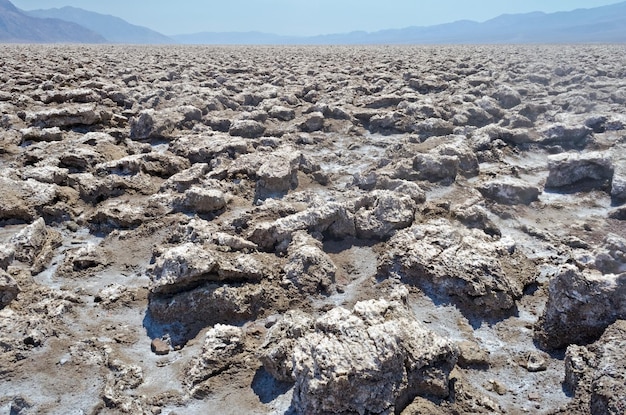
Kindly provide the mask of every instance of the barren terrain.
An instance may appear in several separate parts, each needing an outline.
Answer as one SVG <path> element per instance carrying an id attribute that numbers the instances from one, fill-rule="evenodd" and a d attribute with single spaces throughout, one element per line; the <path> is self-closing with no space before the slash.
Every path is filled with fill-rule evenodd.
<path id="1" fill-rule="evenodd" d="M 624 414 L 626 410 L 626 52 L 625 46 L 295 47 L 2 46 L 0 65 L 0 412 L 13 414 L 469 414 Z"/>

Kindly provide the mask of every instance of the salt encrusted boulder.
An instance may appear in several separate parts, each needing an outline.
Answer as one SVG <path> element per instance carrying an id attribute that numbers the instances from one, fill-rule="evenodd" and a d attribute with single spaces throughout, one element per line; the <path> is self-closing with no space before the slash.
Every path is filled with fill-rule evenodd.
<path id="1" fill-rule="evenodd" d="M 613 210 L 609 212 L 609 218 L 619 220 L 626 220 L 626 206 L 625 206 Z"/>
<path id="2" fill-rule="evenodd" d="M 0 244 L 0 269 L 6 270 L 13 261 L 15 257 L 15 247 L 9 243 L 4 244 Z"/>
<path id="3" fill-rule="evenodd" d="M 293 405 L 297 413 L 316 414 L 389 413 L 402 410 L 418 395 L 445 397 L 449 394 L 448 377 L 457 360 L 458 352 L 455 346 L 419 323 L 404 302 L 405 297 L 392 300 L 370 300 L 357 303 L 352 310 L 338 307 L 317 318 L 311 325 L 306 317 L 291 314 L 268 334 L 262 358 L 271 374 L 277 372 L 281 379 L 288 379 L 288 368 L 293 365 L 292 377 L 295 381 Z"/>
<path id="4" fill-rule="evenodd" d="M 44 183 L 32 179 L 24 180 L 15 180 L 9 177 L 0 177 L 0 187 L 3 193 L 0 199 L 0 220 L 9 219 L 17 219 L 30 222 L 36 219 L 46 208 L 54 205 L 57 199 L 58 193 L 58 186 Z"/>
<path id="5" fill-rule="evenodd" d="M 218 135 L 184 135 L 173 139 L 170 145 L 170 151 L 177 155 L 187 158 L 192 163 L 209 163 L 211 160 L 220 155 L 226 155 L 230 157 L 234 157 L 248 152 L 248 139 L 233 137 L 219 133 Z"/>
<path id="6" fill-rule="evenodd" d="M 62 127 L 60 128 L 82 125 L 93 125 L 101 122 L 103 119 L 101 112 L 97 110 L 96 106 L 92 104 L 79 104 L 75 105 L 66 105 L 62 107 L 47 109 L 26 114 L 26 122 L 32 126 L 43 128 Z"/>
<path id="7" fill-rule="evenodd" d="M 507 239 L 495 239 L 481 230 L 458 227 L 445 218 L 430 220 L 397 232 L 388 242 L 389 250 L 379 265 L 379 276 L 395 275 L 410 283 L 427 287 L 431 286 L 462 306 L 464 310 L 484 316 L 490 316 L 507 312 L 515 306 L 515 301 L 522 296 L 524 287 L 531 282 L 534 272 L 529 269 L 529 262 L 521 253 L 516 252 L 514 241 Z"/>
<path id="8" fill-rule="evenodd" d="M 300 230 L 316 231 L 321 233 L 328 232 L 333 236 L 337 237 L 354 236 L 355 232 L 354 217 L 343 204 L 336 202 L 330 202 L 323 205 L 313 207 L 291 215 L 280 218 L 272 222 L 262 222 L 254 226 L 250 234 L 249 239 L 263 249 L 270 250 L 274 248 L 279 243 L 291 240 L 293 233 Z"/>
<path id="9" fill-rule="evenodd" d="M 576 127 L 572 127 L 561 124 L 554 124 L 540 132 L 540 136 L 539 143 L 545 145 L 559 145 L 565 148 L 577 148 L 585 145 L 590 135 L 592 134 L 593 130 L 585 126 Z"/>
<path id="10" fill-rule="evenodd" d="M 176 120 L 171 118 L 171 114 L 158 112 L 153 109 L 146 109 L 139 113 L 137 116 L 130 119 L 130 137 L 135 140 L 143 140 L 151 138 L 166 138 L 171 137 L 175 129 L 175 124 Z"/>
<path id="11" fill-rule="evenodd" d="M 245 138 L 257 138 L 262 136 L 265 131 L 265 126 L 259 122 L 253 120 L 249 120 L 246 119 L 242 120 L 238 120 L 233 123 L 228 131 L 231 136 L 237 136 Z"/>
<path id="12" fill-rule="evenodd" d="M 593 266 L 604 274 L 618 274 L 626 272 L 626 240 L 615 234 L 609 233 L 605 238 L 603 246 L 595 251 L 595 257 L 593 261 Z"/>
<path id="13" fill-rule="evenodd" d="M 67 185 L 69 169 L 47 165 L 46 166 L 26 168 L 22 170 L 22 178 L 25 180 L 32 179 L 42 183 L 62 185 Z"/>
<path id="14" fill-rule="evenodd" d="M 245 345 L 244 340 L 245 334 L 242 329 L 243 328 L 221 324 L 217 324 L 206 333 L 204 343 L 200 355 L 186 368 L 185 373 L 184 382 L 193 394 L 197 386 L 206 380 L 220 373 L 239 362 L 239 357 L 245 350 Z"/>
<path id="15" fill-rule="evenodd" d="M 284 292 L 279 288 L 271 284 L 254 283 L 242 284 L 227 284 L 207 283 L 197 288 L 170 295 L 151 294 L 149 298 L 148 311 L 151 318 L 160 323 L 181 325 L 193 336 L 201 328 L 219 323 L 230 324 L 239 324 L 257 318 L 268 310 L 281 311 L 279 306 L 284 299 Z"/>
<path id="16" fill-rule="evenodd" d="M 10 241 L 14 248 L 15 255 L 15 259 L 28 264 L 32 264 L 41 252 L 45 245 L 48 235 L 48 231 L 45 222 L 43 218 L 40 218 L 23 229 L 12 237 Z"/>
<path id="17" fill-rule="evenodd" d="M 356 208 L 358 209 L 355 214 L 355 224 L 357 236 L 366 239 L 385 239 L 391 236 L 396 230 L 405 228 L 411 225 L 414 219 L 416 208 L 416 202 L 408 195 L 404 195 L 397 192 L 378 190 L 365 197 L 357 203 Z"/>
<path id="18" fill-rule="evenodd" d="M 18 285 L 14 279 L 8 274 L 4 270 L 0 269 L 0 309 L 4 308 L 16 298 L 20 291 Z"/>
<path id="19" fill-rule="evenodd" d="M 282 121 L 289 121 L 295 118 L 295 112 L 293 109 L 282 106 L 273 106 L 268 112 L 270 117 L 278 119 Z"/>
<path id="20" fill-rule="evenodd" d="M 477 188 L 484 197 L 492 200 L 498 203 L 511 205 L 522 204 L 527 205 L 537 200 L 540 193 L 540 189 L 519 179 L 511 178 L 507 178 L 491 180 L 480 185 Z"/>
<path id="21" fill-rule="evenodd" d="M 73 102 L 82 103 L 97 102 L 101 99 L 100 95 L 93 90 L 88 88 L 74 88 L 76 89 L 55 90 L 47 92 L 41 96 L 41 101 L 47 104 L 52 103 L 58 103 Z"/>
<path id="22" fill-rule="evenodd" d="M 433 182 L 442 181 L 446 181 L 453 182 L 455 179 L 459 170 L 459 166 L 460 162 L 458 157 L 446 155 L 420 154 L 413 157 L 412 166 L 414 171 L 414 175 L 417 180 L 424 180 Z"/>
<path id="23" fill-rule="evenodd" d="M 467 177 L 472 177 L 478 175 L 480 171 L 479 162 L 474 151 L 469 147 L 467 140 L 464 136 L 452 136 L 447 138 L 447 142 L 438 146 L 430 152 L 431 154 L 443 156 L 458 157 L 458 168 L 460 173 Z"/>
<path id="24" fill-rule="evenodd" d="M 570 265 L 563 267 L 560 273 L 551 279 L 548 290 L 548 300 L 543 314 L 537 324 L 535 331 L 535 337 L 543 347 L 550 349 L 557 349 L 565 347 L 571 344 L 583 344 L 597 339 L 607 327 L 618 319 L 626 319 L 626 273 L 620 274 L 603 274 L 594 270 L 582 270 Z"/>
<path id="25" fill-rule="evenodd" d="M 160 138 L 169 139 L 173 138 L 176 130 L 184 129 L 193 126 L 193 124 L 201 120 L 202 114 L 201 110 L 191 105 L 180 106 L 157 111 L 153 109 L 148 109 L 141 111 L 137 116 L 130 118 L 130 138 L 136 140 L 145 140 L 155 138 Z"/>
<path id="26" fill-rule="evenodd" d="M 308 114 L 306 119 L 300 126 L 300 130 L 307 132 L 312 132 L 322 130 L 324 126 L 324 115 L 320 112 L 314 112 L 309 114 Z"/>
<path id="27" fill-rule="evenodd" d="M 178 209 L 185 211 L 190 211 L 204 214 L 218 211 L 225 208 L 228 202 L 227 196 L 220 189 L 209 189 L 199 186 L 193 186 L 185 192 L 181 200 L 178 204 Z"/>
<path id="28" fill-rule="evenodd" d="M 141 173 L 164 178 L 168 178 L 190 167 L 190 163 L 184 158 L 169 153 L 149 152 L 151 153 L 131 155 L 115 160 L 99 164 L 94 167 L 98 175 L 104 175 L 109 174 L 122 175 L 135 175 Z"/>
<path id="29" fill-rule="evenodd" d="M 264 367 L 275 379 L 285 382 L 293 382 L 295 379 L 293 373 L 294 364 L 293 357 L 293 352 L 298 340 L 313 329 L 315 321 L 313 317 L 299 310 L 290 310 L 283 315 L 267 332 L 264 342 L 259 349 L 257 353 L 260 360 Z"/>
<path id="30" fill-rule="evenodd" d="M 501 107 L 507 109 L 513 108 L 521 103 L 521 96 L 519 92 L 510 87 L 505 85 L 500 85 L 493 95 L 493 96 L 498 102 Z"/>
<path id="31" fill-rule="evenodd" d="M 611 196 L 613 204 L 621 204 L 626 203 L 626 165 L 624 165 L 626 159 L 624 159 L 618 164 L 617 162 L 615 165 L 615 171 L 612 179 L 611 186 Z"/>
<path id="32" fill-rule="evenodd" d="M 63 134 L 59 127 L 47 128 L 43 128 L 29 127 L 31 128 L 22 129 L 20 132 L 22 133 L 23 141 L 61 141 L 63 137 Z"/>
<path id="33" fill-rule="evenodd" d="M 614 166 L 609 155 L 601 152 L 590 152 L 585 154 L 573 153 L 566 153 L 550 156 L 548 162 L 549 175 L 546 182 L 545 187 L 553 189 L 567 189 L 581 185 L 605 189 L 609 189 L 614 173 Z"/>
<path id="34" fill-rule="evenodd" d="M 211 279 L 209 276 L 216 266 L 217 262 L 215 254 L 201 246 L 193 243 L 186 243 L 169 249 L 156 259 L 151 275 L 152 283 L 151 288 L 151 292 L 155 294 L 162 294 L 182 291 L 188 288 Z"/>
<path id="35" fill-rule="evenodd" d="M 311 237 L 303 231 L 298 231 L 293 235 L 293 240 L 288 249 L 288 255 L 287 262 L 284 267 L 286 281 L 294 285 L 301 292 L 314 295 L 320 293 L 328 293 L 335 279 L 336 267 L 328 255 L 322 250 L 321 243 Z"/>
<path id="36" fill-rule="evenodd" d="M 99 205 L 94 213 L 89 219 L 89 226 L 93 231 L 109 232 L 115 229 L 132 229 L 138 227 L 144 222 L 164 214 L 164 209 L 160 206 L 148 204 L 133 204 L 123 200 L 114 199 L 105 201 Z"/>
<path id="37" fill-rule="evenodd" d="M 471 228 L 479 229 L 489 235 L 499 237 L 501 236 L 501 232 L 497 225 L 490 219 L 488 210 L 478 204 L 467 202 L 466 204 L 455 207 L 451 212 L 453 217 L 463 223 L 466 227 Z"/>
<path id="38" fill-rule="evenodd" d="M 574 403 L 571 408 L 582 408 L 592 414 L 603 414 L 620 415 L 626 413 L 626 320 L 619 320 L 609 326 L 599 340 L 587 347 L 574 345 L 568 347 L 565 358 L 565 384 L 574 394 Z"/>
<path id="39" fill-rule="evenodd" d="M 31 273 L 36 274 L 42 271 L 52 259 L 55 250 L 61 243 L 61 235 L 56 231 L 47 227 L 43 218 L 40 218 L 26 227 L 12 237 L 9 242 L 13 247 L 15 259 L 31 266 Z"/>
<path id="40" fill-rule="evenodd" d="M 290 147 L 285 149 L 281 149 L 266 155 L 262 155 L 263 161 L 256 173 L 258 179 L 256 185 L 256 198 L 263 199 L 276 195 L 281 195 L 297 187 L 298 183 L 297 173 L 301 163 L 301 154 Z"/>

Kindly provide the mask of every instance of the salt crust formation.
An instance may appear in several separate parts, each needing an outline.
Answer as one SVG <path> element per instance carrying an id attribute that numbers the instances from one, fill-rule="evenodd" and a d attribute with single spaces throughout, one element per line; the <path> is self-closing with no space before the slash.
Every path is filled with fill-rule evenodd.
<path id="1" fill-rule="evenodd" d="M 0 412 L 15 414 L 64 413 L 382 414 L 519 413 L 556 414 L 623 414 L 626 401 L 624 355 L 626 308 L 626 59 L 621 46 L 310 47 L 164 47 L 3 45 L 0 66 Z"/>

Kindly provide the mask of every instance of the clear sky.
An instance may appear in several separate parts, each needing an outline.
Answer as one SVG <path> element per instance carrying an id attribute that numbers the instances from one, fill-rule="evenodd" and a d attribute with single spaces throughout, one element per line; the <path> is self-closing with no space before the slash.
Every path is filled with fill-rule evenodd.
<path id="1" fill-rule="evenodd" d="M 445 23 L 463 19 L 484 21 L 505 13 L 521 13 L 535 11 L 553 12 L 595 7 L 621 2 L 617 0 L 230 0 L 222 1 L 200 0 L 10 0 L 18 7 L 25 10 L 70 6 L 120 17 L 131 23 L 148 27 L 167 35 L 184 34 L 206 31 L 218 32 L 231 31 L 257 31 L 287 35 L 310 35 L 348 32 L 358 30 L 370 31 Z"/>

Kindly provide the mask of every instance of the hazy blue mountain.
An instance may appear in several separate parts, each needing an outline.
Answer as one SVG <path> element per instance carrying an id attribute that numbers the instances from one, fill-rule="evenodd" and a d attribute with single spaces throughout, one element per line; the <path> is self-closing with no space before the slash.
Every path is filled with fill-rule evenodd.
<path id="1" fill-rule="evenodd" d="M 0 42 L 27 43 L 102 43 L 106 41 L 102 36 L 77 24 L 57 19 L 43 19 L 29 16 L 17 8 L 9 0 L 0 0 Z"/>
<path id="2" fill-rule="evenodd" d="M 68 6 L 69 7 L 35 10 L 25 12 L 31 16 L 41 18 L 54 18 L 78 24 L 91 30 L 99 34 L 112 43 L 139 44 L 167 44 L 176 43 L 176 41 L 148 28 L 131 24 L 120 18 L 110 15 L 106 15 Z"/>
<path id="3" fill-rule="evenodd" d="M 481 23 L 466 20 L 425 27 L 412 27 L 372 32 L 356 32 L 308 37 L 294 37 L 255 32 L 239 32 L 229 33 L 209 32 L 172 36 L 181 43 L 198 44 L 497 44 L 522 43 L 626 43 L 626 1 L 612 5 L 586 9 L 580 9 L 568 12 L 548 13 L 537 12 L 522 14 L 506 14 Z"/>

